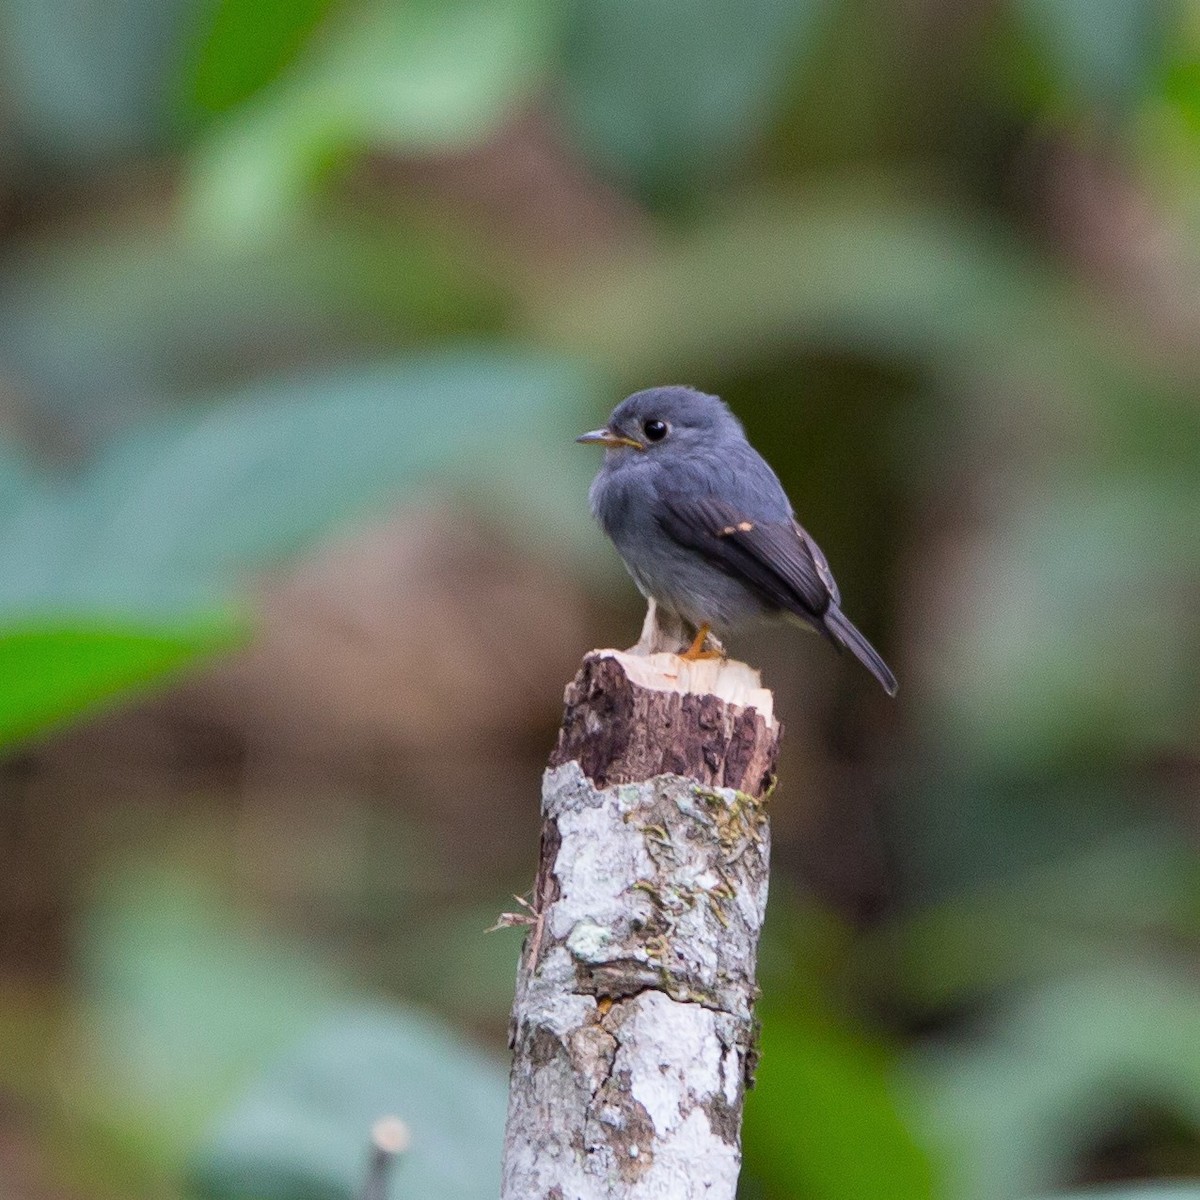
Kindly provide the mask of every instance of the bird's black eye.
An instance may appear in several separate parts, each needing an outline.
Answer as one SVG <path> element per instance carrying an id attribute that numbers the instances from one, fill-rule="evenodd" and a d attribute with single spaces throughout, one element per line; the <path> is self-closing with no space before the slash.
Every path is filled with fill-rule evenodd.
<path id="1" fill-rule="evenodd" d="M 649 441 L 656 442 L 662 440 L 668 432 L 668 425 L 663 421 L 656 419 L 652 419 L 644 422 L 643 427 L 643 431 L 646 437 Z"/>

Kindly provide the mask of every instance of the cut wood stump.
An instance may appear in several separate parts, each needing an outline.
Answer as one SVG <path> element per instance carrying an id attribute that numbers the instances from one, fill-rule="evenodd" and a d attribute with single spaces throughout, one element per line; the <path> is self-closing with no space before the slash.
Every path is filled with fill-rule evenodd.
<path id="1" fill-rule="evenodd" d="M 780 735 L 771 694 L 744 663 L 717 659 L 688 662 L 673 654 L 635 655 L 604 649 L 588 655 L 566 693 L 564 719 L 543 783 L 540 859 L 518 975 L 511 1027 L 512 1062 L 502 1200 L 734 1200 L 739 1169 L 742 1104 L 755 1064 L 756 949 L 766 904 L 770 837 L 765 803 L 773 785 Z"/>

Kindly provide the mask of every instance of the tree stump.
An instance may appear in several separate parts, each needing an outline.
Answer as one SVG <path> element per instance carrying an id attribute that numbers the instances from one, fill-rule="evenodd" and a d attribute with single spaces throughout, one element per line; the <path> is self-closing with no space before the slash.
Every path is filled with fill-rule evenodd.
<path id="1" fill-rule="evenodd" d="M 773 716 L 773 698 L 750 667 L 728 660 L 685 661 L 672 654 L 635 655 L 606 650 L 590 653 L 566 693 L 564 719 L 543 783 L 541 848 L 528 934 L 519 967 L 510 1038 L 514 1055 L 505 1146 L 503 1200 L 689 1200 L 734 1200 L 739 1169 L 742 1103 L 755 1066 L 754 1000 L 757 946 L 767 898 L 769 841 L 766 800 L 771 790 L 781 731 Z"/>

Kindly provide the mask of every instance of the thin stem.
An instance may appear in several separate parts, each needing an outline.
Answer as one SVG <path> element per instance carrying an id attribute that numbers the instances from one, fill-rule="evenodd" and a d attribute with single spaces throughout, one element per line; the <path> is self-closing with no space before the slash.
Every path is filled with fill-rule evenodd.
<path id="1" fill-rule="evenodd" d="M 371 1130 L 371 1159 L 367 1177 L 360 1196 L 360 1200 L 388 1200 L 388 1187 L 394 1163 L 398 1157 L 408 1149 L 411 1139 L 409 1127 L 396 1116 L 386 1116 L 376 1121 Z"/>

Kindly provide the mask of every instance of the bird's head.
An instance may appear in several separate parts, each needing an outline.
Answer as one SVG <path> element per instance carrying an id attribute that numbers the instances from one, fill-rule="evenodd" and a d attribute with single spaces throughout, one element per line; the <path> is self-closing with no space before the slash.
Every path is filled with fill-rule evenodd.
<path id="1" fill-rule="evenodd" d="M 732 432 L 738 437 L 744 436 L 740 424 L 720 398 L 685 386 L 664 386 L 636 392 L 625 399 L 614 409 L 605 427 L 582 435 L 576 439 L 579 443 L 604 445 L 610 457 L 625 458 L 632 456 L 687 455 L 711 449 Z"/>

